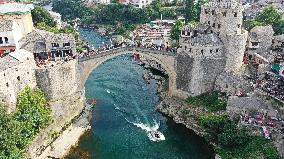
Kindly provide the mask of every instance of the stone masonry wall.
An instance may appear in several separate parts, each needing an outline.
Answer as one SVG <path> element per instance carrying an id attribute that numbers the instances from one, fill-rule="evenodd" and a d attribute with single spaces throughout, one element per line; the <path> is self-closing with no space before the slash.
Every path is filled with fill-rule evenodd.
<path id="1" fill-rule="evenodd" d="M 190 85 L 191 79 L 192 74 L 191 74 L 193 67 L 193 60 L 195 59 L 191 58 L 188 54 L 178 54 L 176 62 L 176 65 L 177 77 L 176 81 L 177 85 L 177 89 L 180 90 L 184 91 L 189 92 Z"/>
<path id="2" fill-rule="evenodd" d="M 248 34 L 245 30 L 243 34 L 231 35 L 226 35 L 222 36 L 223 43 L 226 44 L 224 48 L 224 50 L 226 58 L 226 65 L 225 70 L 228 72 L 233 72 L 237 74 L 241 74 L 240 70 L 243 64 L 243 58 L 244 56 L 246 43 Z"/>
<path id="3" fill-rule="evenodd" d="M 27 85 L 33 88 L 36 86 L 36 81 L 34 69 L 35 68 L 35 64 L 32 59 L 28 59 L 19 64 L 15 66 L 2 71 L 0 71 L 0 104 L 6 105 L 8 113 L 12 112 L 16 109 L 16 105 L 17 97 L 18 93 Z"/>
<path id="4" fill-rule="evenodd" d="M 69 61 L 62 64 L 58 64 L 52 67 L 36 69 L 36 73 L 37 83 L 39 87 L 43 90 L 49 100 L 53 101 L 54 100 L 61 99 L 67 96 L 71 95 L 77 91 L 77 86 L 76 69 L 77 61 L 75 60 L 71 60 L 73 61 Z"/>
<path id="5" fill-rule="evenodd" d="M 203 59 L 201 63 L 202 69 L 204 73 L 204 76 L 202 80 L 202 87 L 203 85 L 202 93 L 206 92 L 211 91 L 214 89 L 215 81 L 216 83 L 216 78 L 223 72 L 225 64 L 225 59 L 221 58 L 219 59 Z"/>

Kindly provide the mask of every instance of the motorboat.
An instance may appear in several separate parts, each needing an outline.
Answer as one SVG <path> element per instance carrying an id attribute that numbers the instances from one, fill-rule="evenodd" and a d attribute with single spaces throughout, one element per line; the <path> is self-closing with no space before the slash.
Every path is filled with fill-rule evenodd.
<path id="1" fill-rule="evenodd" d="M 155 130 L 151 131 L 148 133 L 148 136 L 151 141 L 161 141 L 165 140 L 165 136 L 159 131 L 153 131 Z"/>

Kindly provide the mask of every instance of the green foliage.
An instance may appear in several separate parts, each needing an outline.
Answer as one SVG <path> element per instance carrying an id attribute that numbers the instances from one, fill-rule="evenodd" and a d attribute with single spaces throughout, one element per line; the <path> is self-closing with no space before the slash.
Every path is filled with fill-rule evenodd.
<path id="1" fill-rule="evenodd" d="M 26 86 L 18 95 L 17 107 L 16 111 L 12 114 L 8 114 L 0 107 L 0 157 L 6 159 L 10 158 L 17 159 L 22 157 L 24 150 L 27 146 L 32 140 L 34 136 L 38 133 L 40 129 L 46 127 L 50 123 L 51 119 L 51 110 L 47 107 L 47 102 L 42 91 L 38 89 L 33 90 Z"/>
<path id="2" fill-rule="evenodd" d="M 232 149 L 244 146 L 248 140 L 248 134 L 246 130 L 241 128 L 237 128 L 236 124 L 232 123 L 228 123 L 224 125 L 223 131 L 222 133 L 218 135 L 218 143 L 223 147 L 230 149 Z"/>
<path id="3" fill-rule="evenodd" d="M 235 158 L 239 159 L 248 158 L 259 158 L 276 159 L 280 159 L 279 155 L 277 151 L 273 146 L 270 141 L 262 137 L 250 135 L 245 128 L 238 127 L 236 123 L 232 122 L 226 115 L 219 115 L 209 114 L 211 115 L 201 116 L 199 119 L 200 125 L 206 129 L 207 134 L 205 137 L 207 141 L 216 143 L 217 147 L 216 152 L 220 155 L 222 159 L 230 159 Z"/>
<path id="4" fill-rule="evenodd" d="M 218 134 L 223 131 L 225 125 L 230 122 L 230 121 L 227 115 L 214 115 L 210 114 L 212 115 L 208 115 L 202 116 L 200 118 L 200 125 L 205 128 L 209 130 L 211 130 L 209 131 L 215 134 Z"/>
<path id="5" fill-rule="evenodd" d="M 246 144 L 243 145 L 239 147 L 233 148 L 235 149 L 230 149 L 226 147 L 220 147 L 217 149 L 217 153 L 223 158 L 221 159 L 230 159 L 235 158 L 239 159 L 248 158 L 254 159 L 255 158 L 276 159 L 280 159 L 281 158 L 278 153 L 277 151 L 270 141 L 262 137 L 254 136 L 246 136 L 248 137 L 244 137 L 247 139 Z"/>
<path id="6" fill-rule="evenodd" d="M 201 9 L 201 5 L 207 2 L 204 0 L 196 0 L 198 1 L 190 0 L 185 0 L 185 7 L 182 11 L 184 14 L 185 12 L 185 17 L 189 22 L 192 21 L 199 21 L 200 17 Z"/>
<path id="7" fill-rule="evenodd" d="M 248 20 L 244 22 L 244 25 L 246 29 L 250 31 L 253 27 L 258 26 L 272 25 L 273 28 L 275 32 L 275 34 L 284 34 L 284 21 L 282 18 L 283 14 L 277 11 L 273 6 L 268 6 L 270 7 L 266 7 L 256 18 L 252 20 Z"/>
<path id="8" fill-rule="evenodd" d="M 222 97 L 222 94 L 220 92 L 214 91 L 213 92 L 207 93 L 202 94 L 198 96 L 186 98 L 188 99 L 186 101 L 189 105 L 197 107 L 201 106 L 206 108 L 208 110 L 212 112 L 221 110 L 225 110 L 226 108 L 227 103 L 226 102 Z"/>
<path id="9" fill-rule="evenodd" d="M 73 27 L 69 26 L 67 26 L 63 28 L 59 29 L 55 27 L 51 27 L 47 25 L 43 22 L 42 23 L 38 23 L 37 28 L 39 29 L 48 31 L 56 34 L 61 33 L 66 33 L 71 34 L 75 37 L 76 41 L 79 37 L 79 34 Z"/>
<path id="10" fill-rule="evenodd" d="M 245 20 L 244 23 L 244 27 L 247 28 L 245 29 L 249 31 L 256 26 L 262 26 L 263 24 L 262 23 L 255 20 Z"/>
<path id="11" fill-rule="evenodd" d="M 93 15 L 93 10 L 89 8 L 84 6 L 84 1 L 82 0 L 54 0 L 52 4 L 52 6 L 54 11 L 59 13 L 62 15 L 63 19 L 68 20 L 72 20 L 76 18 L 81 18 L 88 17 Z"/>
<path id="12" fill-rule="evenodd" d="M 255 20 L 264 24 L 265 25 L 269 25 L 273 24 L 272 25 L 278 22 L 282 19 L 282 14 L 276 10 L 273 6 L 268 6 L 270 7 L 266 7 L 255 19 Z"/>
<path id="13" fill-rule="evenodd" d="M 176 23 L 172 28 L 170 32 L 172 34 L 170 35 L 171 39 L 175 40 L 179 40 L 180 33 L 182 28 L 184 25 L 185 24 L 181 21 L 180 20 L 176 21 Z"/>
<path id="14" fill-rule="evenodd" d="M 40 6 L 35 6 L 35 8 L 31 11 L 33 12 L 31 12 L 34 23 L 36 26 L 39 23 L 45 23 L 47 26 L 54 27 L 56 26 L 56 23 L 47 10 Z"/>

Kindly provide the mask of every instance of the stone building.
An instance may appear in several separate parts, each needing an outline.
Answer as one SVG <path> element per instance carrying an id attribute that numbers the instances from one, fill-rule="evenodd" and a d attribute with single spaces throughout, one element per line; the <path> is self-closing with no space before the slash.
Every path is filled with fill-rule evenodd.
<path id="1" fill-rule="evenodd" d="M 38 62 L 41 60 L 53 60 L 65 58 L 72 58 L 76 52 L 76 48 L 75 39 L 71 34 L 63 34 L 65 33 L 56 34 L 49 32 L 41 30 L 35 29 L 25 37 L 24 38 L 20 40 L 20 47 L 33 53 L 36 61 Z"/>
<path id="2" fill-rule="evenodd" d="M 254 50 L 257 52 L 263 52 L 267 51 L 271 49 L 272 41 L 274 37 L 274 33 L 273 29 L 271 25 L 267 26 L 257 26 L 251 29 L 250 34 L 249 32 L 247 47 L 250 50 Z"/>
<path id="3" fill-rule="evenodd" d="M 272 42 L 272 46 L 274 49 L 278 48 L 283 51 L 284 49 L 284 34 L 282 35 L 278 35 L 273 38 Z"/>
<path id="4" fill-rule="evenodd" d="M 242 27 L 243 14 L 242 16 L 243 9 L 242 5 L 238 2 L 234 0 L 213 0 L 201 6 L 200 24 L 195 27 L 187 26 L 182 29 L 180 41 L 181 48 L 179 49 L 176 63 L 177 73 L 177 89 L 184 92 L 188 92 L 192 95 L 196 95 L 213 90 L 215 86 L 216 79 L 223 71 L 227 72 L 231 72 L 235 74 L 239 74 L 243 63 L 243 59 L 247 37 L 247 32 Z"/>
<path id="5" fill-rule="evenodd" d="M 0 20 L 13 20 L 19 28 L 21 34 L 17 35 L 20 37 L 18 38 L 22 38 L 33 30 L 33 24 L 32 20 L 31 11 L 34 7 L 32 4 L 18 3 L 5 3 L 0 5 Z"/>
<path id="6" fill-rule="evenodd" d="M 20 36 L 19 36 L 21 33 L 19 28 L 14 21 L 10 20 L 0 20 L 0 57 L 4 55 L 4 53 L 8 53 L 12 52 L 16 50 L 16 48 L 20 48 L 19 47 L 18 41 L 20 40 Z"/>
<path id="7" fill-rule="evenodd" d="M 0 58 L 1 69 L 0 70 L 0 103 L 4 103 L 4 105 L 8 105 L 8 112 L 10 112 L 14 110 L 15 109 L 15 105 L 18 93 L 22 89 L 27 85 L 33 88 L 34 87 L 36 86 L 36 81 L 34 69 L 35 69 L 35 64 L 32 53 L 29 52 L 25 50 L 17 50 L 4 57 Z"/>
<path id="8" fill-rule="evenodd" d="M 199 26 L 196 28 L 186 27 L 182 30 L 181 41 L 180 46 L 182 47 L 178 50 L 177 65 L 177 89 L 183 91 L 188 92 L 193 95 L 198 95 L 205 92 L 212 90 L 214 87 L 216 76 L 222 72 L 225 65 L 225 62 L 223 48 L 223 43 L 219 37 L 214 33 L 213 33 L 209 26 Z"/>
<path id="9" fill-rule="evenodd" d="M 227 45 L 224 46 L 224 51 L 226 59 L 226 63 L 225 70 L 231 72 L 240 73 L 240 67 L 241 69 L 247 38 L 247 31 L 243 29 L 243 13 L 244 9 L 242 5 L 239 1 L 233 0 L 212 0 L 201 7 L 200 24 L 206 24 L 211 26 L 213 31 L 218 35 L 223 43 Z"/>

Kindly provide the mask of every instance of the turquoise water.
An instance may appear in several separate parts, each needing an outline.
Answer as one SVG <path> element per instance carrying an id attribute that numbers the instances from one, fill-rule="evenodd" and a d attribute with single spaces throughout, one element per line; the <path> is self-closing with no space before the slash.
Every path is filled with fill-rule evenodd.
<path id="1" fill-rule="evenodd" d="M 144 81 L 142 77 L 144 69 L 133 61 L 129 55 L 124 55 L 107 61 L 95 69 L 90 75 L 85 85 L 86 89 L 86 98 L 97 98 L 97 104 L 93 111 L 93 117 L 91 135 L 84 137 L 79 143 L 79 148 L 89 153 L 93 159 L 206 159 L 210 158 L 210 153 L 206 144 L 200 138 L 184 127 L 176 124 L 171 120 L 163 116 L 155 111 L 155 106 L 159 103 L 159 99 L 156 93 L 157 89 L 157 81 L 153 80 L 148 84 Z M 149 139 L 147 135 L 147 129 L 154 129 L 157 128 L 165 135 L 166 141 L 154 142 Z"/>

